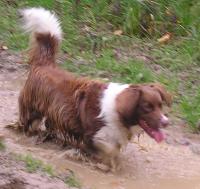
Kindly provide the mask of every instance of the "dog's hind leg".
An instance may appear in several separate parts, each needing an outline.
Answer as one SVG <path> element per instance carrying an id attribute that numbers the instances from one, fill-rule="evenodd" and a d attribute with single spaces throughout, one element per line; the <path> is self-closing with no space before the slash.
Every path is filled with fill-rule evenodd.
<path id="1" fill-rule="evenodd" d="M 48 118 L 46 118 L 45 123 L 45 130 L 46 128 L 45 133 L 42 137 L 41 142 L 45 142 L 53 139 L 57 137 L 56 136 L 54 125 L 52 121 Z"/>
<path id="2" fill-rule="evenodd" d="M 24 116 L 20 115 L 20 123 L 22 124 L 24 132 L 27 133 L 29 132 L 30 135 L 30 133 L 34 134 L 37 133 L 37 132 L 39 128 L 39 126 L 42 120 L 42 118 L 41 114 L 38 113 L 34 111 L 34 112 L 27 111 L 25 114 L 22 115 Z"/>
<path id="3" fill-rule="evenodd" d="M 20 106 L 19 117 L 20 128 L 21 127 L 23 127 L 23 132 L 27 134 L 30 130 L 31 129 L 33 134 L 37 129 L 38 127 L 39 126 L 42 119 L 42 115 L 41 114 L 26 107 L 27 108 Z"/>
<path id="4" fill-rule="evenodd" d="M 29 120 L 28 121 L 29 129 L 28 131 L 29 135 L 35 135 L 41 132 L 41 126 L 42 118 L 41 114 L 40 114 L 36 112 L 32 112 Z"/>
<path id="5" fill-rule="evenodd" d="M 31 107 L 29 102 L 26 97 L 27 95 L 22 91 L 19 97 L 19 123 L 20 127 L 22 127 L 24 132 L 27 133 L 29 130 L 30 126 L 32 126 L 32 129 L 37 127 L 41 121 L 42 119 L 42 114 L 35 110 Z"/>
<path id="6" fill-rule="evenodd" d="M 25 97 L 24 90 L 20 93 L 20 95 L 18 100 L 19 108 L 19 124 L 20 130 L 23 130 L 26 134 L 29 128 L 29 126 L 28 121 L 30 117 L 30 113 L 28 108 L 27 105 Z"/>

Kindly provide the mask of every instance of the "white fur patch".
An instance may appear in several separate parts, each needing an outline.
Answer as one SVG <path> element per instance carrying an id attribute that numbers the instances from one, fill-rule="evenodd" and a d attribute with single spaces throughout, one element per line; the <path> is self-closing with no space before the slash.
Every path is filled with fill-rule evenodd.
<path id="1" fill-rule="evenodd" d="M 163 114 L 162 113 L 161 119 L 165 122 L 167 122 L 169 119 Z"/>
<path id="2" fill-rule="evenodd" d="M 161 123 L 165 125 L 167 125 L 169 122 L 168 116 L 167 118 L 163 113 L 161 116 Z"/>
<path id="3" fill-rule="evenodd" d="M 119 121 L 115 119 L 119 118 L 118 117 L 116 110 L 115 111 L 116 105 L 116 97 L 125 89 L 129 87 L 129 85 L 127 84 L 110 83 L 108 86 L 108 87 L 104 92 L 103 96 L 101 100 L 101 111 L 99 116 L 97 117 L 102 117 L 107 124 L 109 124 L 113 125 L 113 121 Z"/>
<path id="4" fill-rule="evenodd" d="M 117 146 L 124 146 L 127 142 L 127 130 L 126 128 L 121 126 L 119 119 L 118 113 L 116 111 L 116 99 L 119 94 L 124 90 L 130 86 L 127 84 L 110 83 L 104 93 L 100 103 L 101 103 L 101 111 L 98 117 L 98 118 L 102 118 L 106 124 L 106 126 L 102 127 L 103 128 L 99 130 L 94 137 L 94 144 L 102 150 L 108 154 L 113 154 L 113 155 L 117 153 L 119 149 L 117 151 Z"/>
<path id="5" fill-rule="evenodd" d="M 31 8 L 29 9 L 24 9 L 20 11 L 21 14 L 23 18 L 24 24 L 24 26 L 23 26 L 26 32 L 39 33 L 49 33 L 53 36 L 54 36 L 59 40 L 63 39 L 62 38 L 62 31 L 60 25 L 60 23 L 57 18 L 55 14 L 50 12 L 51 11 L 46 10 L 43 8 Z"/>

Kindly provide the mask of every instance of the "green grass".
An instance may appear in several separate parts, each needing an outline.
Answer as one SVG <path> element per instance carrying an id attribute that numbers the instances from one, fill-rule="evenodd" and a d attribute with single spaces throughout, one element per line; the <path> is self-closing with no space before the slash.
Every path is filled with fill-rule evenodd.
<path id="1" fill-rule="evenodd" d="M 6 150 L 5 149 L 6 147 L 4 141 L 0 140 L 0 151 Z"/>
<path id="2" fill-rule="evenodd" d="M 96 59 L 96 66 L 97 70 L 102 70 L 115 75 L 115 76 L 116 77 L 111 79 L 115 81 L 120 81 L 126 83 L 135 83 L 150 82 L 154 80 L 154 78 L 153 74 L 150 69 L 146 68 L 142 61 L 134 60 L 129 60 L 125 62 L 117 62 L 114 57 L 114 55 L 112 51 L 104 50 L 99 58 Z"/>
<path id="3" fill-rule="evenodd" d="M 50 176 L 52 177 L 56 177 L 62 179 L 66 184 L 67 185 L 71 187 L 81 188 L 81 184 L 79 180 L 76 177 L 72 171 L 64 178 L 60 178 L 54 170 L 52 166 L 48 164 L 46 164 L 42 161 L 33 157 L 31 154 L 27 154 L 25 155 L 16 155 L 16 159 L 25 163 L 26 170 L 31 173 L 39 171 L 45 173 Z M 1 148 L 1 142 L 0 144 L 0 150 Z"/>
<path id="4" fill-rule="evenodd" d="M 81 0 L 77 6 L 74 0 L 28 0 L 24 1 L 16 0 L 10 1 L 4 0 L 0 2 L 0 34 L 0 43 L 12 50 L 19 51 L 26 49 L 28 45 L 28 37 L 22 31 L 19 26 L 18 9 L 26 7 L 40 6 L 54 11 L 59 16 L 64 34 L 62 46 L 62 52 L 66 53 L 68 58 L 64 63 L 62 67 L 78 74 L 108 81 L 127 83 L 140 83 L 157 81 L 163 83 L 175 96 L 175 100 L 178 104 L 182 113 L 182 117 L 186 119 L 191 128 L 195 129 L 199 110 L 195 105 L 197 103 L 189 103 L 189 98 L 192 102 L 196 102 L 196 97 L 191 94 L 196 93 L 198 87 L 194 87 L 195 75 L 200 74 L 195 70 L 199 69 L 200 63 L 200 2 L 197 0 L 162 0 L 152 1 L 146 0 L 142 1 L 138 0 L 119 0 L 121 1 L 99 0 L 95 1 L 89 0 Z M 164 45 L 158 44 L 157 39 L 167 32 L 171 32 L 173 36 L 169 43 Z M 144 54 L 151 57 L 152 61 L 147 62 L 137 58 L 134 53 Z M 132 52 L 124 57 L 117 57 L 115 51 L 119 49 Z M 112 33 L 116 30 L 123 30 L 123 35 L 117 36 Z M 158 72 L 151 66 L 160 65 L 162 71 Z M 181 98 L 180 93 L 184 93 L 185 98 Z M 189 111 L 189 106 L 194 112 Z"/>
<path id="5" fill-rule="evenodd" d="M 191 128 L 194 132 L 198 133 L 200 132 L 198 124 L 200 123 L 200 87 L 197 92 L 197 95 L 193 96 L 193 98 L 186 98 L 188 97 L 183 98 L 182 102 L 181 103 L 182 110 L 185 117 L 187 121 L 188 121 Z"/>
<path id="6" fill-rule="evenodd" d="M 188 67 L 193 66 L 198 66 L 200 62 L 199 61 L 200 59 L 199 54 L 200 46 L 199 41 L 198 39 L 190 38 L 184 39 L 186 38 L 180 38 L 174 41 L 173 40 L 173 44 L 171 44 L 163 46 L 159 46 L 159 48 L 154 48 L 151 53 L 153 57 L 156 57 L 155 62 L 160 65 L 164 67 L 169 69 L 170 71 L 177 72 L 183 71 L 188 69 Z"/>
<path id="7" fill-rule="evenodd" d="M 70 175 L 68 175 L 64 181 L 68 186 L 72 187 L 81 188 L 81 185 L 79 181 L 75 176 L 73 172 L 71 172 Z"/>
<path id="8" fill-rule="evenodd" d="M 124 61 L 120 62 L 117 62 L 113 57 L 114 55 L 112 51 L 107 50 L 103 50 L 100 57 L 92 56 L 91 57 L 92 62 L 86 62 L 86 64 L 82 64 L 78 65 L 75 63 L 69 61 L 64 64 L 63 67 L 71 71 L 76 72 L 79 74 L 88 75 L 94 76 L 95 78 L 99 77 L 117 82 L 130 83 L 138 83 L 151 82 L 155 80 L 155 76 L 154 75 L 150 69 L 145 67 L 144 63 L 142 61 L 136 60 L 131 59 L 125 62 Z"/>
<path id="9" fill-rule="evenodd" d="M 44 163 L 40 160 L 35 158 L 30 154 L 26 154 L 28 155 L 20 155 L 16 158 L 20 161 L 23 161 L 25 164 L 26 168 L 28 172 L 33 172 L 40 171 L 46 173 L 50 176 L 54 176 L 55 174 L 53 169 L 52 166 Z"/>

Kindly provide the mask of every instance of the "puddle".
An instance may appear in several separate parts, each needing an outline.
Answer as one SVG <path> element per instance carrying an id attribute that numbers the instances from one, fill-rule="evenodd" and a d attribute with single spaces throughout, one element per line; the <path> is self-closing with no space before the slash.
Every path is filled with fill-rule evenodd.
<path id="1" fill-rule="evenodd" d="M 200 172 L 195 174 L 192 166 L 190 170 L 182 170 L 178 162 L 176 167 L 170 168 L 165 171 L 163 166 L 154 167 L 153 165 L 149 166 L 150 162 L 147 162 L 134 169 L 135 166 L 128 164 L 130 169 L 125 170 L 121 173 L 111 174 L 113 173 L 105 173 L 101 171 L 97 170 L 92 166 L 90 166 L 83 162 L 78 162 L 72 161 L 66 158 L 65 153 L 66 151 L 57 146 L 53 144 L 47 143 L 38 146 L 34 144 L 35 140 L 20 135 L 15 135 L 15 139 L 13 138 L 12 133 L 6 141 L 9 151 L 13 151 L 16 153 L 30 153 L 34 156 L 41 159 L 46 162 L 52 165 L 59 172 L 64 172 L 69 169 L 73 171 L 80 180 L 83 185 L 93 189 L 112 189 L 110 188 L 119 189 L 161 189 L 174 189 L 200 189 Z M 170 159 L 165 162 L 163 160 L 163 164 L 165 163 L 169 165 Z M 135 164 L 137 164 L 137 158 L 134 158 Z M 199 163 L 197 162 L 196 166 L 200 167 Z M 173 174 L 172 176 L 170 173 L 170 169 Z M 149 158 L 148 161 L 154 161 Z M 163 172 L 166 174 L 157 174 Z M 177 163 L 179 158 L 177 157 Z M 185 161 L 185 166 L 187 163 Z M 188 178 L 186 175 L 187 172 Z M 168 158 L 166 155 L 166 159 Z"/>

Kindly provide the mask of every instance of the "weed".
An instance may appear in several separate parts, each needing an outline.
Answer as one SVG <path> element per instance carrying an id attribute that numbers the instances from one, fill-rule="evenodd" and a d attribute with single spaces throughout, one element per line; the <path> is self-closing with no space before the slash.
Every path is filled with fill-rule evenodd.
<path id="1" fill-rule="evenodd" d="M 186 98 L 188 97 L 184 97 L 181 102 L 181 108 L 183 112 L 183 114 L 185 118 L 189 124 L 190 128 L 195 132 L 200 132 L 198 124 L 200 120 L 200 87 L 197 92 L 197 95 L 192 97 Z"/>
<path id="2" fill-rule="evenodd" d="M 17 155 L 17 160 L 19 161 L 23 161 L 25 164 L 27 171 L 32 173 L 38 171 L 44 172 L 45 173 L 52 177 L 53 177 L 57 176 L 52 167 L 53 166 L 44 163 L 40 160 L 35 158 L 30 154 L 26 154 L 28 155 Z M 69 186 L 72 187 L 81 188 L 81 184 L 80 183 L 71 170 L 70 173 L 65 179 L 61 179 Z M 59 175 L 58 178 L 60 178 Z"/>
<path id="3" fill-rule="evenodd" d="M 154 80 L 154 78 L 153 74 L 150 69 L 146 68 L 143 62 L 139 61 L 135 59 L 131 59 L 125 62 L 124 61 L 120 62 L 117 62 L 115 59 L 112 51 L 105 50 L 104 52 L 103 50 L 101 57 L 97 58 L 96 61 L 96 67 L 97 69 L 107 71 L 108 73 L 112 73 L 114 74 L 114 78 L 113 76 L 112 80 L 120 82 L 129 83 L 135 83 L 150 82 Z"/>
<path id="4" fill-rule="evenodd" d="M 51 176 L 54 176 L 54 172 L 52 166 L 45 164 L 40 160 L 37 159 L 31 156 L 33 155 L 30 154 L 26 154 L 28 155 L 20 155 L 16 158 L 19 160 L 24 162 L 26 166 L 27 171 L 30 172 L 34 172 L 38 171 L 38 170 L 46 173 Z"/>
<path id="5" fill-rule="evenodd" d="M 5 150 L 6 147 L 4 142 L 1 140 L 0 141 L 0 151 Z"/>
<path id="6" fill-rule="evenodd" d="M 73 172 L 71 172 L 69 176 L 66 177 L 65 182 L 68 186 L 72 187 L 81 188 L 81 184 L 80 183 L 75 176 Z"/>
<path id="7" fill-rule="evenodd" d="M 51 165 L 46 164 L 44 165 L 43 166 L 42 171 L 46 173 L 51 176 L 55 176 L 54 170 L 53 169 Z"/>

